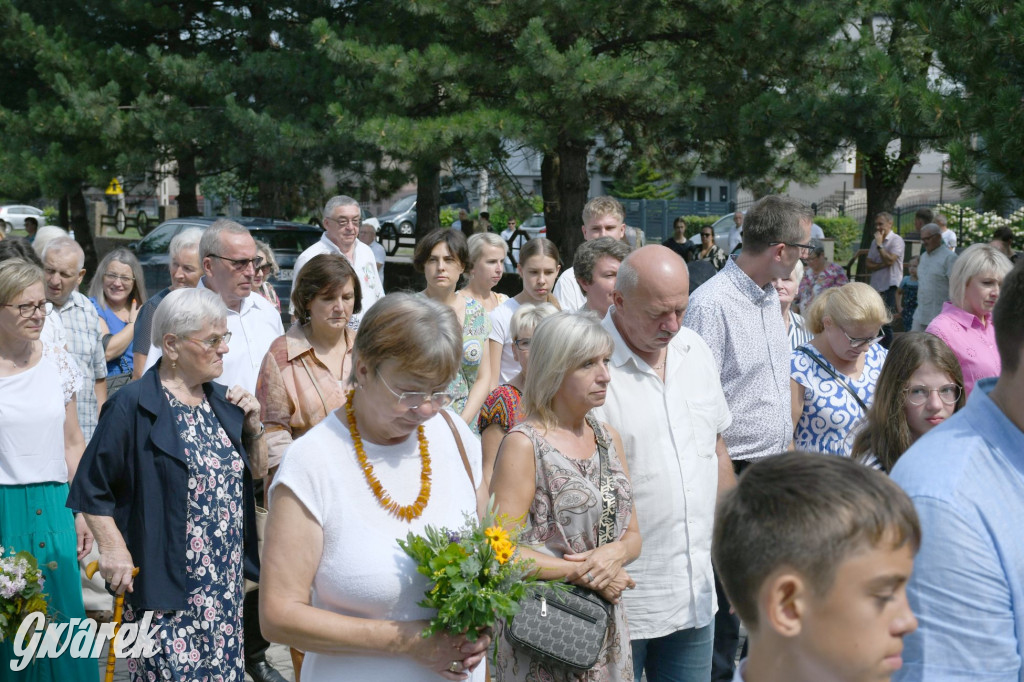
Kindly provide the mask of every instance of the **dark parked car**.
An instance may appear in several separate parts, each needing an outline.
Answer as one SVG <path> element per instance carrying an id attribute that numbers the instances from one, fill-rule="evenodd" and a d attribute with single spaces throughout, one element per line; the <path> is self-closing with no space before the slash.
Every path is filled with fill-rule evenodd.
<path id="1" fill-rule="evenodd" d="M 248 228 L 253 237 L 269 244 L 280 267 L 280 274 L 271 281 L 282 303 L 283 310 L 287 311 L 287 302 L 290 298 L 293 274 L 292 269 L 297 258 L 304 250 L 318 241 L 323 233 L 320 228 L 306 224 L 261 218 L 250 218 L 231 218 Z M 213 223 L 218 217 L 187 217 L 173 219 L 163 223 L 132 246 L 143 268 L 147 290 L 155 294 L 170 284 L 168 248 L 172 239 L 178 232 L 190 227 L 204 229 Z"/>

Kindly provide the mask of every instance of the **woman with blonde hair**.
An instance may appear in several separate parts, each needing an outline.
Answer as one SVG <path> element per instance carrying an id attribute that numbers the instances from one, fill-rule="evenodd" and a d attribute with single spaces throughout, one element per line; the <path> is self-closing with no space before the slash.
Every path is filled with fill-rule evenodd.
<path id="1" fill-rule="evenodd" d="M 999 297 L 1003 280 L 1013 267 L 1011 261 L 996 248 L 987 244 L 976 244 L 967 248 L 956 260 L 951 273 L 949 287 L 950 300 L 944 303 L 940 314 L 931 321 L 925 331 L 937 336 L 947 344 L 959 360 L 963 373 L 965 394 L 969 395 L 978 379 L 1000 375 L 1001 361 L 996 346 L 994 328 L 992 322 L 992 311 Z"/>
<path id="2" fill-rule="evenodd" d="M 532 353 L 521 406 L 524 419 L 511 430 L 499 450 L 490 489 L 500 510 L 521 530 L 519 550 L 524 557 L 534 560 L 540 579 L 563 580 L 594 591 L 613 605 L 608 633 L 595 666 L 587 671 L 570 671 L 516 648 L 504 637 L 499 637 L 495 671 L 499 682 L 542 679 L 546 680 L 615 682 L 634 678 L 626 613 L 619 601 L 623 591 L 635 585 L 624 568 L 640 554 L 641 539 L 633 504 L 633 495 L 619 433 L 589 413 L 604 402 L 610 377 L 608 365 L 615 344 L 594 314 L 561 312 L 548 317 L 537 326 L 530 347 Z"/>
<path id="3" fill-rule="evenodd" d="M 467 284 L 459 293 L 481 303 L 488 314 L 508 299 L 505 294 L 494 292 L 493 288 L 499 283 L 504 273 L 503 263 L 508 251 L 508 244 L 498 235 L 492 232 L 475 233 L 468 238 L 469 263 Z"/>
<path id="4" fill-rule="evenodd" d="M 268 243 L 260 240 L 255 240 L 258 253 L 263 259 L 263 263 L 256 268 L 252 286 L 253 292 L 262 296 L 274 305 L 279 313 L 281 309 L 279 298 L 273 286 L 269 281 L 270 277 L 275 277 L 279 274 L 280 270 L 272 249 Z"/>
<path id="5" fill-rule="evenodd" d="M 865 416 L 872 401 L 878 376 L 885 361 L 887 351 L 877 343 L 882 337 L 881 327 L 889 323 L 891 318 L 880 295 L 869 285 L 862 283 L 849 283 L 841 287 L 828 289 L 820 293 L 807 313 L 808 326 L 815 336 L 812 341 L 797 348 L 791 359 L 792 416 L 794 424 L 795 446 L 799 450 L 849 456 L 851 447 L 848 437 L 852 427 Z"/>

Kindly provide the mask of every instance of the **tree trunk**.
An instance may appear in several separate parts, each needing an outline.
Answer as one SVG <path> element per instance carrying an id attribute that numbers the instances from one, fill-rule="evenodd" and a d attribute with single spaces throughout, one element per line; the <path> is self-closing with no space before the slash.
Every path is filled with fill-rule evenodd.
<path id="1" fill-rule="evenodd" d="M 588 197 L 589 183 L 587 160 L 591 143 L 570 139 L 563 134 L 559 138 L 557 148 L 544 154 L 541 168 L 545 218 L 547 238 L 555 242 L 563 259 L 563 269 L 571 264 L 576 248 L 582 241 L 582 211 Z"/>
<path id="2" fill-rule="evenodd" d="M 861 246 L 866 249 L 874 238 L 874 217 L 881 212 L 893 212 L 898 199 L 914 165 L 918 162 L 920 153 L 919 143 L 903 139 L 901 143 L 901 153 L 894 159 L 887 155 L 884 147 L 878 148 L 862 155 L 862 167 L 864 171 L 864 181 L 867 192 L 867 212 L 863 229 Z"/>
<path id="3" fill-rule="evenodd" d="M 414 163 L 417 180 L 417 199 L 416 208 L 417 218 L 416 233 L 418 237 L 440 228 L 440 163 L 435 160 L 425 160 Z"/>
<path id="4" fill-rule="evenodd" d="M 74 231 L 75 238 L 84 251 L 85 259 L 85 267 L 88 273 L 94 273 L 98 262 L 98 257 L 94 243 L 93 234 L 88 221 L 86 200 L 80 186 L 70 196 L 66 195 L 61 202 L 63 212 L 65 205 L 69 211 L 69 222 L 66 223 L 70 229 Z"/>
<path id="5" fill-rule="evenodd" d="M 177 160 L 178 171 L 177 176 L 179 187 L 179 193 L 177 199 L 179 210 L 179 216 L 199 216 L 197 192 L 199 178 L 196 170 L 195 155 L 190 149 L 180 154 Z"/>

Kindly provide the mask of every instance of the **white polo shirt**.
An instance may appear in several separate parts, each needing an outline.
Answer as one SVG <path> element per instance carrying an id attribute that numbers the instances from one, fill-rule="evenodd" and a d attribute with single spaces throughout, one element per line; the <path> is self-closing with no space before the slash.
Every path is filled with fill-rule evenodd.
<path id="1" fill-rule="evenodd" d="M 711 561 L 711 542 L 718 483 L 717 436 L 730 426 L 732 420 L 711 350 L 694 331 L 682 327 L 667 348 L 665 383 L 647 363 L 629 349 L 612 321 L 614 305 L 601 322 L 616 342 L 610 365 L 611 382 L 605 404 L 595 410 L 595 415 L 619 431 L 626 454 L 643 543 L 641 555 L 626 569 L 636 582 L 636 589 L 624 593 L 631 639 L 651 639 L 682 630 L 709 625 L 717 608 Z"/>
<path id="2" fill-rule="evenodd" d="M 563 311 L 574 312 L 583 308 L 586 304 L 586 297 L 575 277 L 574 271 L 574 267 L 568 267 L 561 275 L 558 279 L 552 291 L 552 293 L 558 301 L 560 306 Z"/>
<path id="3" fill-rule="evenodd" d="M 373 252 L 366 244 L 356 240 L 354 256 L 355 260 L 351 263 L 359 279 L 361 291 L 361 311 L 353 315 L 348 324 L 350 328 L 357 330 L 362 316 L 375 302 L 384 297 L 383 287 L 377 268 L 377 262 Z M 325 254 L 333 254 L 344 255 L 338 247 L 324 233 L 319 241 L 309 247 L 299 255 L 293 267 L 293 282 L 297 281 L 299 273 L 304 265 L 316 255 Z"/>
<path id="4" fill-rule="evenodd" d="M 222 374 L 214 381 L 228 387 L 238 385 L 251 393 L 255 393 L 257 380 L 263 360 L 273 341 L 284 333 L 280 314 L 270 302 L 258 294 L 251 294 L 244 299 L 238 312 L 228 309 L 227 327 L 232 336 L 228 345 L 230 350 L 224 357 L 224 368 Z M 144 369 L 150 369 L 162 355 L 162 348 L 153 344 Z M 199 280 L 198 289 L 205 289 L 205 276 Z"/>

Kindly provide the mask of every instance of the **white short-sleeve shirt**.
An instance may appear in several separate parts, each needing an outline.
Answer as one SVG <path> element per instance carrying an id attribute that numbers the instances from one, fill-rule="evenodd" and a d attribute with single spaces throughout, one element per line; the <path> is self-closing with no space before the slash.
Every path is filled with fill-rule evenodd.
<path id="1" fill-rule="evenodd" d="M 561 274 L 554 287 L 552 292 L 559 303 L 561 310 L 569 312 L 574 312 L 583 308 L 586 304 L 586 297 L 575 277 L 574 271 L 574 267 L 570 267 Z"/>
<path id="2" fill-rule="evenodd" d="M 431 455 L 432 492 L 422 515 L 408 524 L 387 513 L 375 499 L 358 464 L 343 410 L 336 410 L 287 449 L 270 491 L 271 496 L 281 484 L 292 490 L 322 528 L 324 537 L 322 557 L 312 583 L 312 606 L 352 617 L 406 621 L 431 618 L 433 612 L 417 605 L 427 589 L 427 578 L 417 572 L 415 563 L 396 542 L 410 532 L 422 534 L 426 525 L 456 529 L 464 524 L 466 514 L 476 514 L 476 493 L 466 471 L 450 428 L 439 414 L 423 426 Z M 441 678 L 410 658 L 393 655 L 326 655 L 309 652 L 304 661 L 301 675 L 304 682 L 333 682 L 337 680 L 392 680 L 432 682 Z M 383 447 L 363 440 L 365 454 L 383 488 L 402 505 L 415 500 L 420 488 L 421 461 L 415 432 L 401 444 Z M 452 419 L 460 433 L 475 481 L 482 480 L 481 444 L 457 415 Z M 474 682 L 485 682 L 482 664 L 470 678 Z"/>
<path id="3" fill-rule="evenodd" d="M 513 315 L 521 305 L 514 297 L 508 299 L 490 313 L 491 325 L 491 331 L 488 339 L 502 344 L 501 358 L 500 379 L 499 383 L 507 383 L 521 371 L 521 366 L 515 359 L 512 353 L 512 339 L 510 329 L 510 322 Z"/>
<path id="4" fill-rule="evenodd" d="M 668 346 L 664 382 L 648 364 L 629 349 L 613 322 L 614 305 L 601 323 L 616 342 L 610 365 L 611 380 L 605 404 L 595 410 L 595 415 L 619 431 L 628 464 L 643 544 L 640 557 L 627 569 L 638 585 L 624 595 L 631 639 L 646 639 L 664 636 L 680 630 L 707 626 L 711 621 L 717 608 L 710 552 L 718 482 L 717 437 L 730 426 L 732 419 L 718 374 L 716 361 L 706 344 L 694 331 L 682 327 Z"/>
<path id="5" fill-rule="evenodd" d="M 377 269 L 377 262 L 372 249 L 365 244 L 357 240 L 355 243 L 354 262 L 350 261 L 359 279 L 361 291 L 361 311 L 353 315 L 348 324 L 350 328 L 357 330 L 362 316 L 367 312 L 370 307 L 384 296 L 382 281 Z M 324 233 L 320 240 L 302 252 L 296 260 L 293 269 L 293 281 L 297 280 L 299 273 L 304 265 L 316 255 L 325 254 L 333 254 L 344 255 L 338 247 Z"/>

